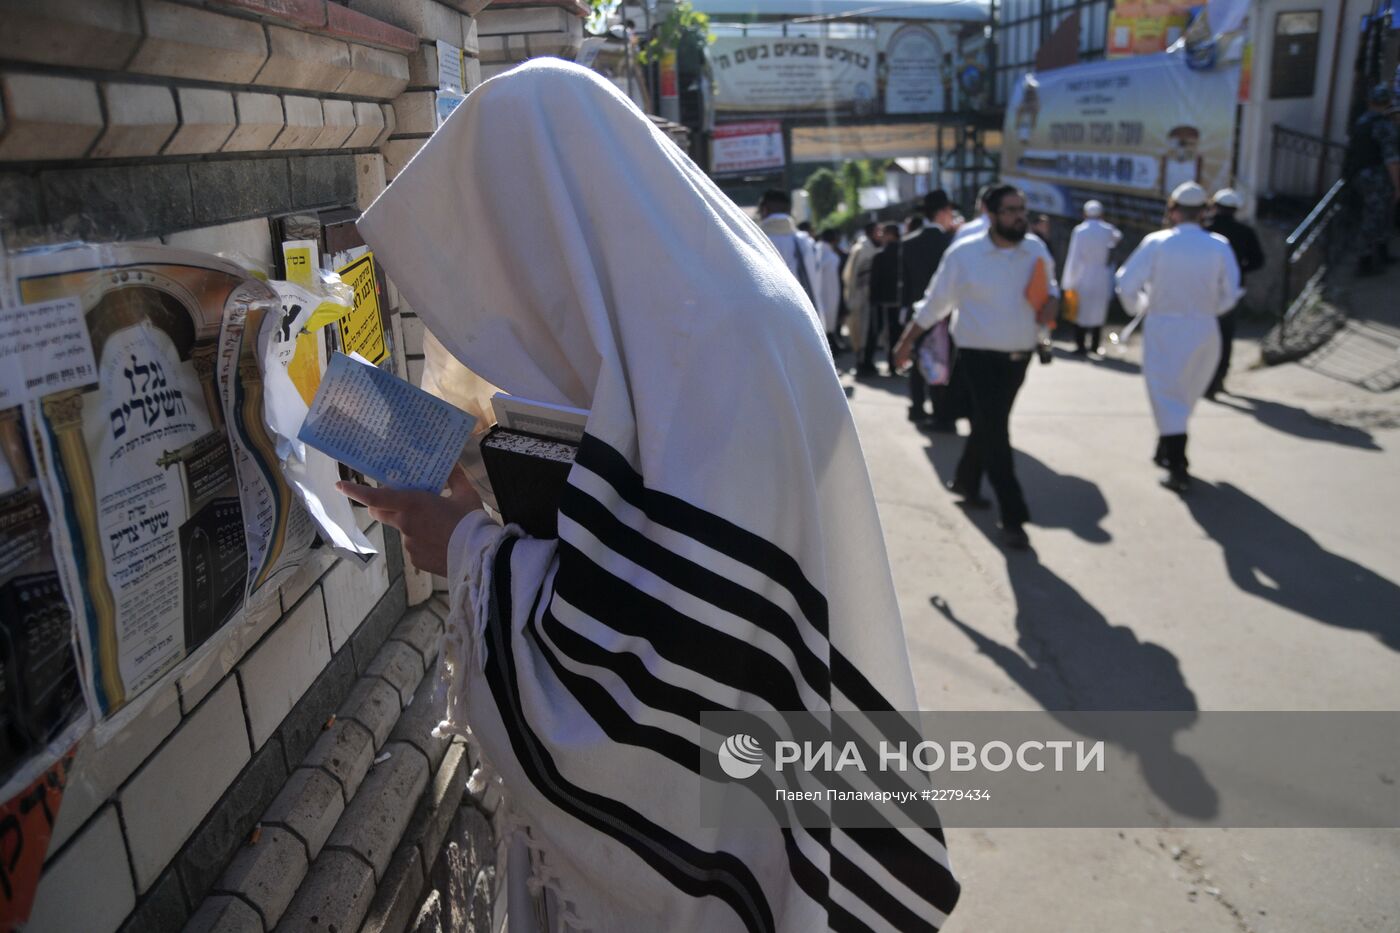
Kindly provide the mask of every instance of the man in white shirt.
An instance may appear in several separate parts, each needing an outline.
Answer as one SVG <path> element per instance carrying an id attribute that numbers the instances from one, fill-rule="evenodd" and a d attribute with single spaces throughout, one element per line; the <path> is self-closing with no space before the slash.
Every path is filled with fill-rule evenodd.
<path id="1" fill-rule="evenodd" d="M 819 265 L 816 244 L 810 236 L 799 230 L 791 215 L 791 196 L 779 189 L 768 189 L 759 202 L 760 227 L 770 240 L 813 304 L 814 308 L 820 309 Z"/>
<path id="2" fill-rule="evenodd" d="M 983 473 L 991 482 L 999 505 L 1004 545 L 1019 549 L 1030 546 L 1024 527 L 1030 516 L 1015 472 L 1009 434 L 1009 414 L 1038 340 L 1038 327 L 1051 322 L 1058 290 L 1051 275 L 1052 261 L 1044 242 L 1029 236 L 1025 195 L 1011 185 L 994 186 L 985 200 L 990 226 L 984 234 L 964 238 L 951 244 L 896 349 L 895 362 L 901 368 L 908 365 L 915 342 L 940 319 L 952 315 L 951 334 L 958 347 L 958 359 L 971 403 L 971 432 L 949 489 L 974 508 L 987 505 L 979 494 Z"/>
<path id="3" fill-rule="evenodd" d="M 958 229 L 954 237 L 954 243 L 980 235 L 989 229 L 991 222 L 991 217 L 988 212 L 987 199 L 990 192 L 996 186 L 989 184 L 984 186 L 978 191 L 976 205 L 979 215 L 974 219 L 963 223 Z"/>
<path id="4" fill-rule="evenodd" d="M 1113 276 L 1108 256 L 1121 240 L 1122 234 L 1117 228 L 1102 219 L 1103 205 L 1097 200 L 1085 201 L 1083 209 L 1084 221 L 1072 231 L 1060 285 L 1066 291 L 1075 290 L 1077 297 L 1077 312 L 1075 322 L 1076 355 L 1084 356 L 1091 352 L 1096 356 L 1101 353 L 1101 336 L 1113 290 Z"/>
<path id="5" fill-rule="evenodd" d="M 1159 435 L 1154 461 L 1169 472 L 1161 484 L 1181 494 L 1190 487 L 1186 452 L 1188 420 L 1196 402 L 1203 395 L 1214 374 L 1222 348 L 1216 317 L 1232 309 L 1241 296 L 1239 267 L 1227 239 L 1204 230 L 1200 224 L 1208 199 L 1206 191 L 1196 182 L 1186 182 L 1174 189 L 1167 209 L 1170 228 L 1147 236 L 1116 274 L 1118 298 L 1131 313 L 1144 314 L 1143 370 Z"/>

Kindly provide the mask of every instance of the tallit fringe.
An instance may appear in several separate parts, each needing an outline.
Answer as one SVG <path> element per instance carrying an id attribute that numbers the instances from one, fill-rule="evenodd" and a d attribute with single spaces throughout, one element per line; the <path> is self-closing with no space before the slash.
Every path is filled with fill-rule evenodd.
<path id="1" fill-rule="evenodd" d="M 540 898 L 546 889 L 554 894 L 562 909 L 550 919 L 557 919 L 564 929 L 582 933 L 591 933 L 591 929 L 578 914 L 576 905 L 567 895 L 563 878 L 550 867 L 551 857 L 548 846 L 535 837 L 530 826 L 503 796 L 498 813 L 501 821 L 498 845 L 498 864 L 504 864 L 504 854 L 515 839 L 520 839 L 530 853 L 530 874 L 526 879 L 526 886 L 533 897 Z"/>

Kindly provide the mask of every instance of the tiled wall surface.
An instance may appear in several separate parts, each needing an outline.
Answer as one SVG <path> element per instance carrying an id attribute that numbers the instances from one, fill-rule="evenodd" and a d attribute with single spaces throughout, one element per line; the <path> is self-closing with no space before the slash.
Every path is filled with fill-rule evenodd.
<path id="1" fill-rule="evenodd" d="M 474 755 L 460 740 L 433 739 L 432 681 L 444 609 L 427 576 L 405 566 L 396 533 L 364 520 L 381 554 L 363 568 L 318 551 L 257 615 L 242 619 L 226 647 L 153 688 L 132 720 L 109 742 L 82 741 L 57 818 L 29 929 L 35 931 L 302 930 L 487 929 L 494 858 L 489 809 L 463 792 Z M 0 0 L 0 235 L 8 249 L 72 240 L 159 242 L 271 264 L 273 218 L 289 213 L 368 205 L 433 132 L 438 40 L 466 50 L 468 87 L 526 57 L 576 53 L 584 8 L 575 1 L 442 0 Z M 416 381 L 422 369 L 422 325 L 389 284 L 396 370 Z"/>

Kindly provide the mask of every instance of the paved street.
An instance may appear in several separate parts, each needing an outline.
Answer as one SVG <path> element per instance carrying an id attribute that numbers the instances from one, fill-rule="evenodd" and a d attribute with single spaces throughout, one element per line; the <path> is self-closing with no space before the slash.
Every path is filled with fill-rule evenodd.
<path id="1" fill-rule="evenodd" d="M 1031 553 L 1005 553 L 997 544 L 994 512 L 962 512 L 938 483 L 950 476 L 963 440 L 919 433 L 907 421 L 902 379 L 856 382 L 850 398 L 871 467 L 924 709 L 1144 708 L 1201 710 L 1400 709 L 1400 395 L 1372 393 L 1297 365 L 1242 372 L 1259 355 L 1252 341 L 1237 343 L 1231 398 L 1196 410 L 1190 451 L 1197 487 L 1183 500 L 1159 488 L 1149 457 L 1156 438 L 1135 354 L 1091 364 L 1060 355 L 1049 368 L 1034 363 L 1013 415 L 1013 441 L 1033 518 Z M 951 830 L 950 848 L 966 892 L 948 933 L 1181 931 L 1287 932 L 1400 931 L 1400 831 L 1174 830 Z"/>

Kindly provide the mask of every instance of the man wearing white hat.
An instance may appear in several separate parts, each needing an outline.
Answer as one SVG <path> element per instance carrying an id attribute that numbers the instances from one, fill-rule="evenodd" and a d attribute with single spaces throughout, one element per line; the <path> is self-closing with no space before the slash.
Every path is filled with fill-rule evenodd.
<path id="1" fill-rule="evenodd" d="M 1264 266 L 1265 258 L 1259 239 L 1253 228 L 1237 219 L 1236 214 L 1243 205 L 1243 198 L 1232 187 L 1217 191 L 1212 200 L 1213 215 L 1207 226 L 1208 230 L 1226 238 L 1230 244 L 1240 268 L 1241 289 L 1244 289 L 1246 275 Z M 1221 357 L 1213 378 L 1204 396 L 1213 400 L 1217 394 L 1225 391 L 1224 381 L 1230 365 L 1237 312 L 1233 309 L 1218 318 L 1222 342 Z"/>
<path id="2" fill-rule="evenodd" d="M 1098 200 L 1088 200 L 1083 207 L 1084 222 L 1075 227 L 1070 238 L 1061 285 L 1064 290 L 1073 290 L 1077 296 L 1077 315 L 1075 321 L 1076 355 L 1082 356 L 1091 351 L 1096 355 L 1101 354 L 1101 336 L 1113 290 L 1112 275 L 1109 254 L 1122 238 L 1121 232 L 1111 224 L 1102 220 L 1103 206 Z"/>
<path id="3" fill-rule="evenodd" d="M 1185 182 L 1173 191 L 1168 206 L 1170 228 L 1148 235 L 1117 272 L 1117 292 L 1124 306 L 1132 313 L 1145 314 L 1143 369 L 1159 436 L 1154 462 L 1169 471 L 1162 485 L 1181 494 L 1190 486 L 1186 451 L 1188 418 L 1210 382 L 1220 357 L 1220 334 L 1215 318 L 1233 308 L 1240 296 L 1239 267 L 1227 239 L 1206 231 L 1200 224 L 1208 201 L 1206 191 L 1196 182 Z"/>

